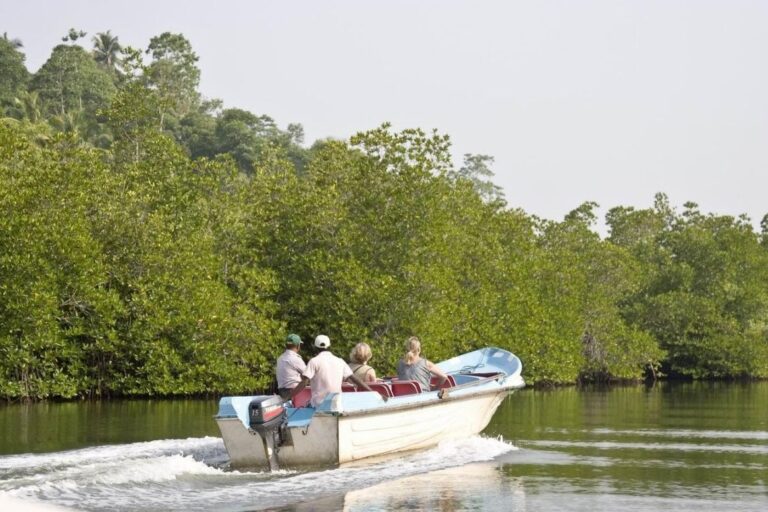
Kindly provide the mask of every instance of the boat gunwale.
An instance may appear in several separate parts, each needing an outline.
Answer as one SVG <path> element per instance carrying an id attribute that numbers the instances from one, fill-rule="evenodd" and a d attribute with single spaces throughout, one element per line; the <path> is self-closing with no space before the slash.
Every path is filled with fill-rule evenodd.
<path id="1" fill-rule="evenodd" d="M 518 387 L 501 387 L 479 390 L 475 393 L 456 396 L 452 396 L 448 392 L 442 399 L 437 396 L 438 391 L 433 391 L 428 393 L 434 393 L 434 397 L 428 400 L 401 404 L 396 405 L 349 411 L 316 411 L 316 415 L 323 415 L 343 417 L 349 417 L 387 414 L 391 412 L 398 412 L 404 410 L 436 405 L 449 402 L 471 399 L 489 394 L 498 394 L 503 392 L 508 395 L 518 389 Z M 479 381 L 476 383 L 469 383 L 476 385 L 481 382 L 485 383 L 489 381 Z M 452 388 L 446 388 L 446 390 L 457 389 L 458 387 Z M 497 380 L 494 378 L 489 378 L 489 380 Z"/>

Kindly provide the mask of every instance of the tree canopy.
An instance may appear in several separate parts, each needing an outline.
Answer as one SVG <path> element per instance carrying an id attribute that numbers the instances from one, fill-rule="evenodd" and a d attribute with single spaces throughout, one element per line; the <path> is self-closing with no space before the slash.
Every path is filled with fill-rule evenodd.
<path id="1" fill-rule="evenodd" d="M 20 51 L 21 45 L 20 41 L 9 39 L 6 33 L 0 40 L 0 82 L 0 114 L 3 108 L 12 105 L 16 97 L 25 90 L 29 77 L 29 73 L 24 63 L 25 59 L 24 54 Z"/>
<path id="2" fill-rule="evenodd" d="M 694 202 L 676 208 L 660 193 L 649 208 L 616 207 L 605 215 L 610 234 L 602 239 L 594 230 L 596 203 L 584 201 L 561 220 L 544 220 L 509 206 L 492 179 L 492 156 L 467 154 L 458 170 L 453 164 L 449 136 L 419 129 L 396 131 L 386 124 L 342 140 L 320 140 L 305 149 L 303 128 L 294 122 L 282 130 L 273 118 L 200 97 L 198 58 L 183 35 L 166 33 L 150 40 L 148 64 L 137 49 L 122 48 L 110 31 L 96 34 L 93 53 L 77 45 L 85 34 L 73 29 L 37 73 L 29 77 L 19 45 L 0 38 L 0 244 L 0 395 L 8 399 L 89 396 L 176 395 L 257 391 L 270 386 L 274 360 L 288 331 L 309 338 L 323 331 L 334 340 L 334 350 L 343 355 L 358 341 L 370 342 L 379 374 L 392 373 L 408 336 L 419 335 L 427 358 L 438 360 L 484 346 L 500 346 L 521 356 L 529 383 L 564 383 L 672 376 L 691 378 L 768 378 L 768 220 L 757 234 L 748 219 L 702 213 Z"/>

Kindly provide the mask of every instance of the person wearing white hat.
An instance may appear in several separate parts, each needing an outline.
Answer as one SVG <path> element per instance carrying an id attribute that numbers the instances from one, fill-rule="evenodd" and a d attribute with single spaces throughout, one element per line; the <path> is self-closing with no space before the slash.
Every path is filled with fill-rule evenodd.
<path id="1" fill-rule="evenodd" d="M 329 337 L 322 334 L 315 337 L 314 344 L 319 353 L 307 363 L 306 369 L 302 374 L 302 380 L 293 390 L 291 394 L 291 400 L 309 384 L 312 392 L 311 403 L 313 407 L 319 406 L 329 393 L 340 393 L 342 384 L 346 380 L 350 380 L 360 387 L 369 391 L 373 391 L 367 384 L 354 375 L 348 364 L 342 359 L 330 352 L 329 348 L 331 344 Z"/>

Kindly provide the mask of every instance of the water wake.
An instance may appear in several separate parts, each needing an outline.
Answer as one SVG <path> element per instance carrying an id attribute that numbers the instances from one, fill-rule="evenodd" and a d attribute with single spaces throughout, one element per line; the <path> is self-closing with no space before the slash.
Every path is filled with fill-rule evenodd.
<path id="1" fill-rule="evenodd" d="M 516 448 L 500 439 L 477 436 L 465 440 L 446 442 L 433 449 L 386 461 L 301 473 L 295 471 L 263 472 L 228 471 L 221 467 L 226 455 L 222 439 L 210 437 L 176 440 L 167 440 L 92 448 L 47 454 L 0 457 L 0 493 L 20 498 L 32 498 L 84 510 L 237 510 L 273 507 L 319 495 L 318 490 L 327 495 L 364 487 L 388 480 L 470 463 L 489 460 Z"/>

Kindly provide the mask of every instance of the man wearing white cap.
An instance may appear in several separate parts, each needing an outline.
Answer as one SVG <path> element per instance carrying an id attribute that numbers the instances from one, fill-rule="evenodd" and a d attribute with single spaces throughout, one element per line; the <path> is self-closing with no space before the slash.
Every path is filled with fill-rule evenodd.
<path id="1" fill-rule="evenodd" d="M 353 374 L 352 370 L 346 362 L 329 351 L 330 343 L 328 336 L 320 334 L 315 338 L 314 345 L 319 351 L 318 355 L 311 359 L 302 375 L 301 382 L 292 390 L 291 399 L 309 384 L 312 392 L 311 404 L 314 408 L 320 405 L 329 393 L 340 393 L 343 381 L 350 380 L 358 386 L 369 391 L 373 391 L 369 386 Z"/>

